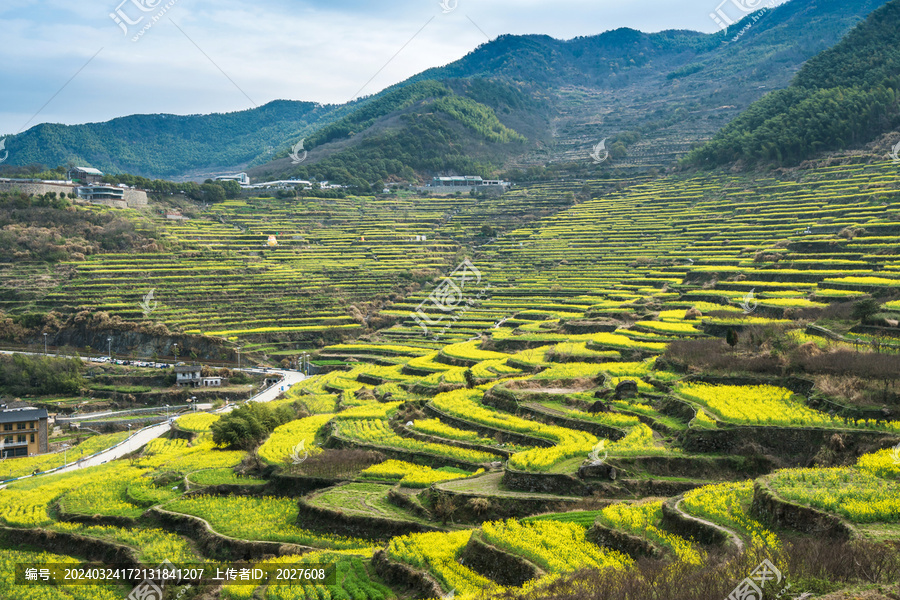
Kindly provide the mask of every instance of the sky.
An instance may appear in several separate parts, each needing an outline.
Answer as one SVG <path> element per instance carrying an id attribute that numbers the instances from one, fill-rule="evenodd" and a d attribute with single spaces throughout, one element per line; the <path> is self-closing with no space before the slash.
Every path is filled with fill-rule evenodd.
<path id="1" fill-rule="evenodd" d="M 18 133 L 43 122 L 72 124 L 103 121 L 124 115 L 148 113 L 197 114 L 246 110 L 280 98 L 337 104 L 377 92 L 426 69 L 454 61 L 501 34 L 544 34 L 561 39 L 592 35 L 623 26 L 650 32 L 668 29 L 719 30 L 710 16 L 719 0 L 527 0 L 399 0 L 388 2 L 349 0 L 1 0 L 0 15 L 0 136 Z"/>

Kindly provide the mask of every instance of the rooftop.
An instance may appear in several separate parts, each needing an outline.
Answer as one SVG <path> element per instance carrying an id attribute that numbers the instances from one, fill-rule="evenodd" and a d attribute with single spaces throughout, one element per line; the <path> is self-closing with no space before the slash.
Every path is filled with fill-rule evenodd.
<path id="1" fill-rule="evenodd" d="M 39 420 L 48 418 L 47 410 L 30 407 L 22 408 L 8 409 L 0 411 L 0 424 L 5 423 L 10 423 Z"/>
<path id="2" fill-rule="evenodd" d="M 77 167 L 72 170 L 76 171 L 80 171 L 86 173 L 86 174 L 102 176 L 105 175 L 99 170 L 94 168 L 82 167 Z"/>

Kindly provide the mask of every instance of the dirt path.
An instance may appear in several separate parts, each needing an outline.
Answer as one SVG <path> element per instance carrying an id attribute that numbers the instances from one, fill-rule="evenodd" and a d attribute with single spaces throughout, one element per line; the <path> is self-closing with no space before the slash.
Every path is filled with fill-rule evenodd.
<path id="1" fill-rule="evenodd" d="M 682 510 L 680 506 L 683 499 L 682 497 L 675 505 L 675 510 L 681 515 L 687 519 L 710 526 L 724 533 L 730 538 L 737 548 L 740 553 L 744 553 L 744 542 L 735 532 L 725 527 L 705 519 L 691 515 Z"/>

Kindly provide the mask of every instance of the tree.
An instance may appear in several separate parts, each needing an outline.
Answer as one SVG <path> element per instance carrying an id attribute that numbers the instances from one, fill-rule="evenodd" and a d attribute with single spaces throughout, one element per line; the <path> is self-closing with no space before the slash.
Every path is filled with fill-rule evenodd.
<path id="1" fill-rule="evenodd" d="M 200 200 L 209 203 L 224 202 L 226 199 L 226 193 L 224 188 L 220 185 L 216 183 L 205 183 L 200 186 Z"/>
<path id="2" fill-rule="evenodd" d="M 234 410 L 230 413 L 220 418 L 211 428 L 214 442 L 217 446 L 247 450 L 252 449 L 264 439 L 277 427 L 293 419 L 297 415 L 287 406 L 282 406 L 274 410 L 265 404 L 257 403 L 249 403 Z"/>
<path id="3" fill-rule="evenodd" d="M 876 313 L 877 313 L 880 307 L 879 303 L 874 298 L 864 298 L 855 303 L 852 310 L 852 317 L 863 322 Z"/>
<path id="4" fill-rule="evenodd" d="M 738 343 L 739 339 L 739 335 L 735 329 L 729 329 L 726 335 L 726 341 L 733 349 Z"/>
<path id="5" fill-rule="evenodd" d="M 227 198 L 229 199 L 238 198 L 242 192 L 241 187 L 239 183 L 235 181 L 223 181 L 218 183 L 223 189 Z"/>
<path id="6" fill-rule="evenodd" d="M 464 379 L 465 377 L 467 387 L 471 389 L 475 387 L 477 382 L 470 367 L 464 371 Z"/>

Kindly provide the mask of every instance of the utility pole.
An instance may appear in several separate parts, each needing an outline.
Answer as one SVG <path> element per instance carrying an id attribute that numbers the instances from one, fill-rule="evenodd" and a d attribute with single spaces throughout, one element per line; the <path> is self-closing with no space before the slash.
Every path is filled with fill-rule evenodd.
<path id="1" fill-rule="evenodd" d="M 110 362 L 112 362 L 111 349 L 111 342 L 112 338 L 110 337 L 107 338 L 108 344 L 108 354 Z"/>
<path id="2" fill-rule="evenodd" d="M 47 335 L 49 335 L 45 332 L 44 334 L 43 332 L 44 344 L 44 354 L 46 357 L 47 353 Z"/>

